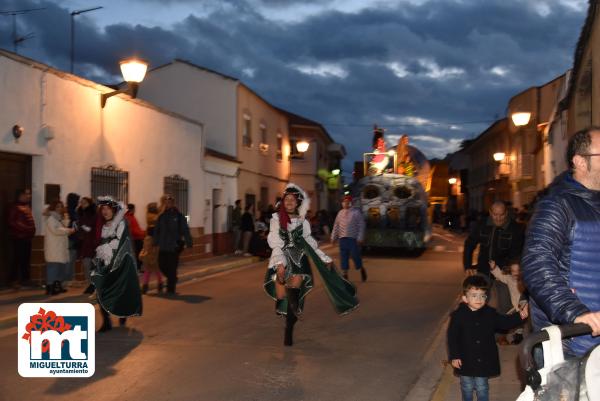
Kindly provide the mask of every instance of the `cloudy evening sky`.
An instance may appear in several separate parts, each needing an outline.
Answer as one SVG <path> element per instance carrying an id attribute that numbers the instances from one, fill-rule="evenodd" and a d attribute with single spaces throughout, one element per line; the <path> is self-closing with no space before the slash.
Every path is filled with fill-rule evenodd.
<path id="1" fill-rule="evenodd" d="M 77 17 L 76 74 L 103 83 L 119 82 L 118 59 L 134 54 L 147 58 L 154 67 L 179 58 L 237 77 L 273 104 L 323 123 L 335 140 L 344 144 L 349 154 L 344 165 L 346 172 L 369 146 L 373 123 L 386 127 L 389 141 L 405 131 L 428 157 L 441 157 L 457 148 L 462 139 L 475 137 L 495 119 L 504 115 L 508 99 L 527 87 L 543 84 L 571 68 L 575 46 L 587 11 L 587 0 L 180 0 L 0 0 L 0 11 L 46 7 L 42 10 L 18 16 L 18 33 L 36 35 L 22 44 L 19 53 L 67 71 L 69 67 L 69 15 L 71 11 L 100 6 L 105 8 Z M 12 17 L 0 16 L 0 47 L 12 50 Z"/>

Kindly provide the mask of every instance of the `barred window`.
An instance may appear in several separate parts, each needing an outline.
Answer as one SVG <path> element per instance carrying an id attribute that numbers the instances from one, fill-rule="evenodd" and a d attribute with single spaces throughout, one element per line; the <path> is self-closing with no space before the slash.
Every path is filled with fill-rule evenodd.
<path id="1" fill-rule="evenodd" d="M 175 199 L 175 204 L 179 210 L 183 215 L 188 216 L 188 189 L 189 185 L 187 180 L 178 175 L 173 175 L 164 178 L 164 193 L 172 195 Z"/>
<path id="2" fill-rule="evenodd" d="M 110 196 L 119 201 L 121 201 L 127 204 L 128 202 L 128 172 L 116 168 L 115 166 L 110 165 L 105 167 L 94 167 L 91 171 L 91 190 L 93 199 L 95 200 L 100 196 Z"/>

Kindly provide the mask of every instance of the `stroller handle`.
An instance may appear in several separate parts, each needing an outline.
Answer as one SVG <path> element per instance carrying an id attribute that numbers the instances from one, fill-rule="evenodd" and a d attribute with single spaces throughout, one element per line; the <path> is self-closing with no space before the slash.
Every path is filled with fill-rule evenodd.
<path id="1" fill-rule="evenodd" d="M 521 366 L 526 373 L 527 377 L 527 382 L 535 391 L 541 384 L 541 377 L 537 371 L 533 357 L 532 352 L 534 346 L 550 339 L 547 331 L 543 330 L 536 333 L 531 334 L 524 339 L 521 348 L 519 357 Z M 577 324 L 572 324 L 560 326 L 561 338 L 566 338 L 589 334 L 593 331 L 589 325 L 582 323 L 575 323 Z"/>

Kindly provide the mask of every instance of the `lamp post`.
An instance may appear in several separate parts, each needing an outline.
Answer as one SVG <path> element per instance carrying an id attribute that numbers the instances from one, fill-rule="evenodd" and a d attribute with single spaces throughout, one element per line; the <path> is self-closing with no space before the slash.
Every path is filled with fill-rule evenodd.
<path id="1" fill-rule="evenodd" d="M 457 183 L 457 179 L 453 177 L 452 177 L 448 179 L 448 183 L 451 185 L 455 185 Z"/>
<path id="2" fill-rule="evenodd" d="M 139 84 L 144 79 L 148 66 L 147 62 L 137 58 L 130 58 L 120 62 L 120 66 L 123 77 L 127 84 L 125 88 L 101 95 L 101 107 L 104 108 L 108 98 L 121 93 L 127 94 L 132 98 L 136 98 Z"/>
<path id="3" fill-rule="evenodd" d="M 501 162 L 503 161 L 505 157 L 505 153 L 503 152 L 497 152 L 493 154 L 493 159 L 497 162 Z"/>
<path id="4" fill-rule="evenodd" d="M 104 8 L 101 6 L 96 7 L 82 10 L 77 10 L 70 13 L 71 17 L 70 31 L 71 35 L 70 46 L 70 73 L 73 74 L 74 72 L 74 60 L 75 52 L 74 48 L 75 32 L 75 16 L 88 12 L 89 12 Z"/>

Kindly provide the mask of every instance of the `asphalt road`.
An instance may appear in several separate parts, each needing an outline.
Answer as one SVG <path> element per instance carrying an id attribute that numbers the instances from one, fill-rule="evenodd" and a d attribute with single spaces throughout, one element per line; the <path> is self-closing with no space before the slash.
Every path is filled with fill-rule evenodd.
<path id="1" fill-rule="evenodd" d="M 368 401 L 402 400 L 418 378 L 423 360 L 440 325 L 457 298 L 462 277 L 460 241 L 443 232 L 435 237 L 432 248 L 419 257 L 403 257 L 389 253 L 383 255 L 371 254 L 364 259 L 370 277 L 366 283 L 356 282 L 361 306 L 349 316 L 338 317 L 334 312 L 319 281 L 307 300 L 304 317 L 296 326 L 294 347 L 282 346 L 284 321 L 275 316 L 273 304 L 261 288 L 266 263 L 258 263 L 243 269 L 187 283 L 179 287 L 180 297 L 171 299 L 150 295 L 144 298 L 144 317 L 129 320 L 127 328 L 117 328 L 108 333 L 98 334 L 96 345 L 96 374 L 90 379 L 24 379 L 17 374 L 16 330 L 6 330 L 0 334 L 0 400 L 142 400 L 271 401 L 320 400 Z M 353 270 L 349 279 L 359 281 L 359 274 Z"/>

